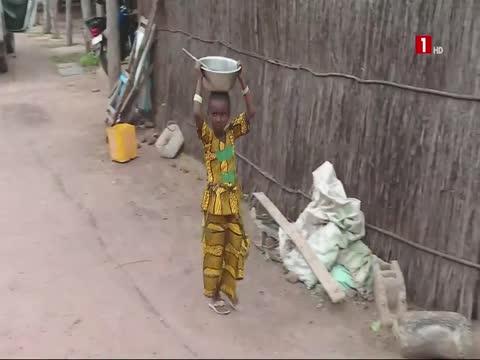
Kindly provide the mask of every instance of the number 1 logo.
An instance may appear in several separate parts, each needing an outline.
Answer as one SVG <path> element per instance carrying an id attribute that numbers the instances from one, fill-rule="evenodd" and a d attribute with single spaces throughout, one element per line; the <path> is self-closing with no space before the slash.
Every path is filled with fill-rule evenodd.
<path id="1" fill-rule="evenodd" d="M 432 52 L 432 36 L 430 35 L 417 35 L 415 40 L 416 48 L 416 54 L 431 54 Z"/>

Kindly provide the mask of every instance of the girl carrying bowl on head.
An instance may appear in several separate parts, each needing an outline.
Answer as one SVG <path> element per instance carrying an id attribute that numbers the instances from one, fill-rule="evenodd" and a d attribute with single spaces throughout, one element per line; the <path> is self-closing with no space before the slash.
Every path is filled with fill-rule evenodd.
<path id="1" fill-rule="evenodd" d="M 193 110 L 198 135 L 203 145 L 204 159 L 207 175 L 207 186 L 204 192 L 201 207 L 204 215 L 202 240 L 203 248 L 203 271 L 204 295 L 210 298 L 209 307 L 218 314 L 226 315 L 230 313 L 231 309 L 237 309 L 238 299 L 236 288 L 236 281 L 243 279 L 246 260 L 250 244 L 244 229 L 240 213 L 241 192 L 236 170 L 235 147 L 235 141 L 249 132 L 250 122 L 255 114 L 250 90 L 244 83 L 241 64 L 239 64 L 238 78 L 245 104 L 246 111 L 235 117 L 230 122 L 230 98 L 228 92 L 211 92 L 208 98 L 206 115 L 202 110 L 202 79 L 205 75 L 198 62 L 195 67 L 198 76 L 196 90 L 193 99 L 194 103 Z M 227 306 L 225 302 L 222 293 L 226 296 Z"/>

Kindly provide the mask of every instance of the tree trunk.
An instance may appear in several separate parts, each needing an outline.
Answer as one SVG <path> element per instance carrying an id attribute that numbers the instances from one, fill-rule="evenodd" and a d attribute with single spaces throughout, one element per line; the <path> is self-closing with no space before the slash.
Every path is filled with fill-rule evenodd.
<path id="1" fill-rule="evenodd" d="M 107 23 L 107 31 L 108 35 L 107 42 L 108 75 L 109 75 L 110 88 L 114 89 L 113 88 L 119 77 L 120 71 L 120 39 L 118 18 L 119 10 L 119 0 L 109 0 L 106 7 Z"/>
<path id="2" fill-rule="evenodd" d="M 66 45 L 68 46 L 72 46 L 73 44 L 73 33 L 72 12 L 72 0 L 66 0 Z"/>
<path id="3" fill-rule="evenodd" d="M 50 0 L 43 0 L 43 12 L 44 18 L 43 31 L 46 35 L 47 34 L 51 33 L 51 11 Z"/>
<path id="4" fill-rule="evenodd" d="M 86 51 L 89 52 L 91 47 L 91 37 L 88 29 L 85 24 L 85 21 L 91 17 L 92 17 L 92 13 L 91 2 L 90 0 L 81 0 L 81 6 L 83 22 L 83 32 L 85 43 Z"/>
<path id="5" fill-rule="evenodd" d="M 59 38 L 60 37 L 59 33 L 58 24 L 58 6 L 59 0 L 50 0 L 51 11 L 52 27 L 52 32 L 55 38 Z"/>

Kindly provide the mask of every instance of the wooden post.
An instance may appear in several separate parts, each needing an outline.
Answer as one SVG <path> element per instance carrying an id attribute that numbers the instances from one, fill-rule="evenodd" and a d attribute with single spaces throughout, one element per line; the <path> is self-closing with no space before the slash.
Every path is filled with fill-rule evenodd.
<path id="1" fill-rule="evenodd" d="M 98 4 L 97 2 L 96 7 L 96 15 L 97 17 L 101 17 L 105 16 L 104 8 L 102 4 Z"/>
<path id="2" fill-rule="evenodd" d="M 72 12 L 72 0 L 66 0 L 66 45 L 68 46 L 72 46 L 73 44 L 73 33 Z"/>
<path id="3" fill-rule="evenodd" d="M 52 29 L 53 36 L 54 38 L 58 38 L 60 37 L 59 33 L 58 24 L 58 8 L 59 0 L 50 0 L 51 11 Z"/>
<path id="4" fill-rule="evenodd" d="M 89 31 L 85 24 L 85 21 L 91 17 L 92 17 L 92 13 L 91 0 L 81 0 L 81 7 L 83 22 L 83 32 L 86 50 L 86 52 L 89 52 L 91 47 L 90 44 L 91 39 Z"/>
<path id="5" fill-rule="evenodd" d="M 91 1 L 89 0 L 81 0 L 81 6 L 82 16 L 84 20 L 85 20 L 91 17 L 92 16 L 92 12 Z"/>
<path id="6" fill-rule="evenodd" d="M 29 27 L 33 27 L 39 24 L 38 19 L 38 1 L 35 1 L 34 3 L 34 7 L 32 11 L 32 15 L 30 19 L 30 22 Z"/>
<path id="7" fill-rule="evenodd" d="M 46 35 L 47 34 L 51 33 L 51 12 L 50 14 L 51 9 L 50 4 L 50 0 L 43 0 L 43 14 L 44 18 L 43 31 Z"/>
<path id="8" fill-rule="evenodd" d="M 109 77 L 110 88 L 113 89 L 119 77 L 120 73 L 120 44 L 119 37 L 120 39 L 118 18 L 119 10 L 119 0 L 109 0 L 106 7 L 107 23 L 107 34 L 108 38 L 107 51 L 108 73 Z"/>

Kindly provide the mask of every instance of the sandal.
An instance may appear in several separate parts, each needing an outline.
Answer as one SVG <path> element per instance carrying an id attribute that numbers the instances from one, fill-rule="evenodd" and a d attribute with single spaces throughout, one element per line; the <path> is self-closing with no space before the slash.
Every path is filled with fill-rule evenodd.
<path id="1" fill-rule="evenodd" d="M 229 305 L 233 310 L 238 311 L 240 310 L 238 306 L 238 304 L 234 304 L 229 297 L 227 297 L 227 301 Z"/>
<path id="2" fill-rule="evenodd" d="M 211 303 L 209 303 L 208 306 L 216 313 L 220 315 L 227 315 L 231 312 L 230 311 L 229 309 L 225 307 L 225 302 L 222 300 L 218 300 Z"/>

